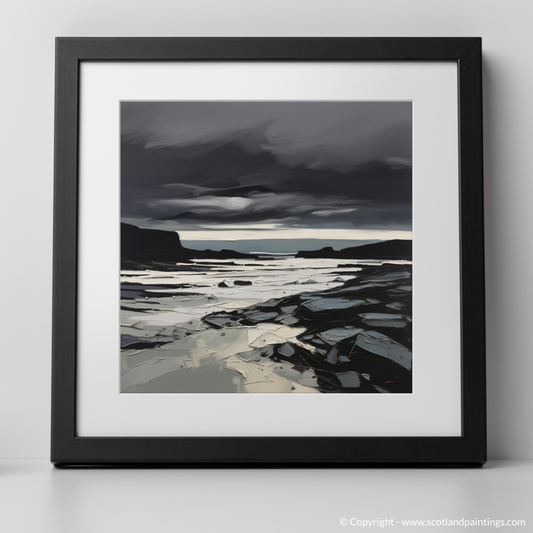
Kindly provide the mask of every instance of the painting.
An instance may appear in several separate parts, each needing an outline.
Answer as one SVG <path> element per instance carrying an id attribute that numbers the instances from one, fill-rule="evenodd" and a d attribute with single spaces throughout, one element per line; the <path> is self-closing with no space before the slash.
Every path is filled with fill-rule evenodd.
<path id="1" fill-rule="evenodd" d="M 57 466 L 169 465 L 351 467 L 359 465 L 480 466 L 486 462 L 486 391 L 483 208 L 482 43 L 479 37 L 443 38 L 214 38 L 58 37 L 56 43 L 51 462 Z"/>
<path id="2" fill-rule="evenodd" d="M 120 105 L 121 149 L 121 239 L 120 356 L 122 393 L 293 393 L 412 394 L 412 103 L 408 101 L 122 101 Z"/>

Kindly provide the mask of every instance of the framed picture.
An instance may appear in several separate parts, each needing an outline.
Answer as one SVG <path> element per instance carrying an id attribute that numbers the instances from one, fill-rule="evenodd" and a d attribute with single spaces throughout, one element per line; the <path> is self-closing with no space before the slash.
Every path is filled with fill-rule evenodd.
<path id="1" fill-rule="evenodd" d="M 52 463 L 62 465 L 209 464 L 346 465 L 385 464 L 483 465 L 486 457 L 481 38 L 57 38 L 56 51 Z"/>

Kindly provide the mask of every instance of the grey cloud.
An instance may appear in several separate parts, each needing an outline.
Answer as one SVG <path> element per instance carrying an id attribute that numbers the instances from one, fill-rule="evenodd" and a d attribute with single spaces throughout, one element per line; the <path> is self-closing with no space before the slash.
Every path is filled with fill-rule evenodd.
<path id="1" fill-rule="evenodd" d="M 292 166 L 302 164 L 312 168 L 333 168 L 346 171 L 365 161 L 390 157 L 411 160 L 411 102 L 122 102 L 122 139 L 128 141 L 142 140 L 148 149 L 169 146 L 180 147 L 191 146 L 200 152 L 202 147 L 234 141 L 251 153 L 270 152 L 279 162 Z"/>
<path id="2" fill-rule="evenodd" d="M 339 228 L 344 227 L 411 229 L 411 107 L 410 103 L 286 102 L 215 102 L 191 103 L 122 103 L 122 148 L 121 179 L 122 218 L 130 222 L 141 221 L 146 225 L 169 228 L 174 224 L 252 223 L 269 222 L 286 225 Z"/>

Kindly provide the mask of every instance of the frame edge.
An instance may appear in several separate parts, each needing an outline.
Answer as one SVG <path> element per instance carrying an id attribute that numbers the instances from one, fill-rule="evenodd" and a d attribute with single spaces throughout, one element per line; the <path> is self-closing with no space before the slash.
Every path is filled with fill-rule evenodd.
<path id="1" fill-rule="evenodd" d="M 486 413 L 484 295 L 484 277 L 474 267 L 483 269 L 483 189 L 481 71 L 481 38 L 69 38 L 56 38 L 56 68 L 54 170 L 53 330 L 52 341 L 52 421 L 51 462 L 56 466 L 157 464 L 188 465 L 289 465 L 306 464 L 335 466 L 380 465 L 456 465 L 479 466 L 486 462 Z M 148 61 L 153 60 L 233 60 L 376 60 L 452 60 L 458 62 L 459 82 L 461 264 L 462 309 L 462 352 L 469 354 L 467 364 L 463 359 L 463 438 L 390 437 L 380 438 L 350 437 L 327 437 L 329 454 L 338 453 L 337 458 L 317 460 L 315 453 L 324 451 L 319 438 L 264 437 L 258 438 L 88 438 L 76 436 L 77 202 L 79 61 L 104 60 Z M 292 441 L 289 457 L 303 446 L 312 446 L 300 462 L 288 457 L 263 456 L 266 439 L 275 445 Z M 480 300 L 484 311 L 476 316 L 476 334 L 465 339 L 466 313 L 480 308 Z M 349 460 L 345 455 L 349 443 L 351 456 L 355 442 L 366 443 L 360 451 L 367 454 L 365 458 Z M 396 458 L 386 459 L 384 455 L 392 442 L 402 443 L 399 451 L 395 445 Z M 473 225 L 465 231 L 466 204 L 475 206 L 475 213 L 467 216 Z M 235 458 L 235 448 L 245 454 Z M 446 452 L 447 458 L 438 457 L 438 452 Z M 222 452 L 215 451 L 215 445 L 222 445 Z M 187 456 L 177 460 L 178 451 Z M 474 387 L 466 384 L 473 378 Z M 467 287 L 466 279 L 474 284 Z"/>

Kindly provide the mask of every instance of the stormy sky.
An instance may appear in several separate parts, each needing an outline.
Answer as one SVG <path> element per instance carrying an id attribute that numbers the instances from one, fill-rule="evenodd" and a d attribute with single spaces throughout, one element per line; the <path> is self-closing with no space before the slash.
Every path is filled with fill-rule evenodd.
<path id="1" fill-rule="evenodd" d="M 179 231 L 181 238 L 197 241 L 273 239 L 385 240 L 389 238 L 410 238 L 411 222 L 412 111 L 410 102 L 121 102 L 121 216 L 123 221 L 144 227 Z"/>

